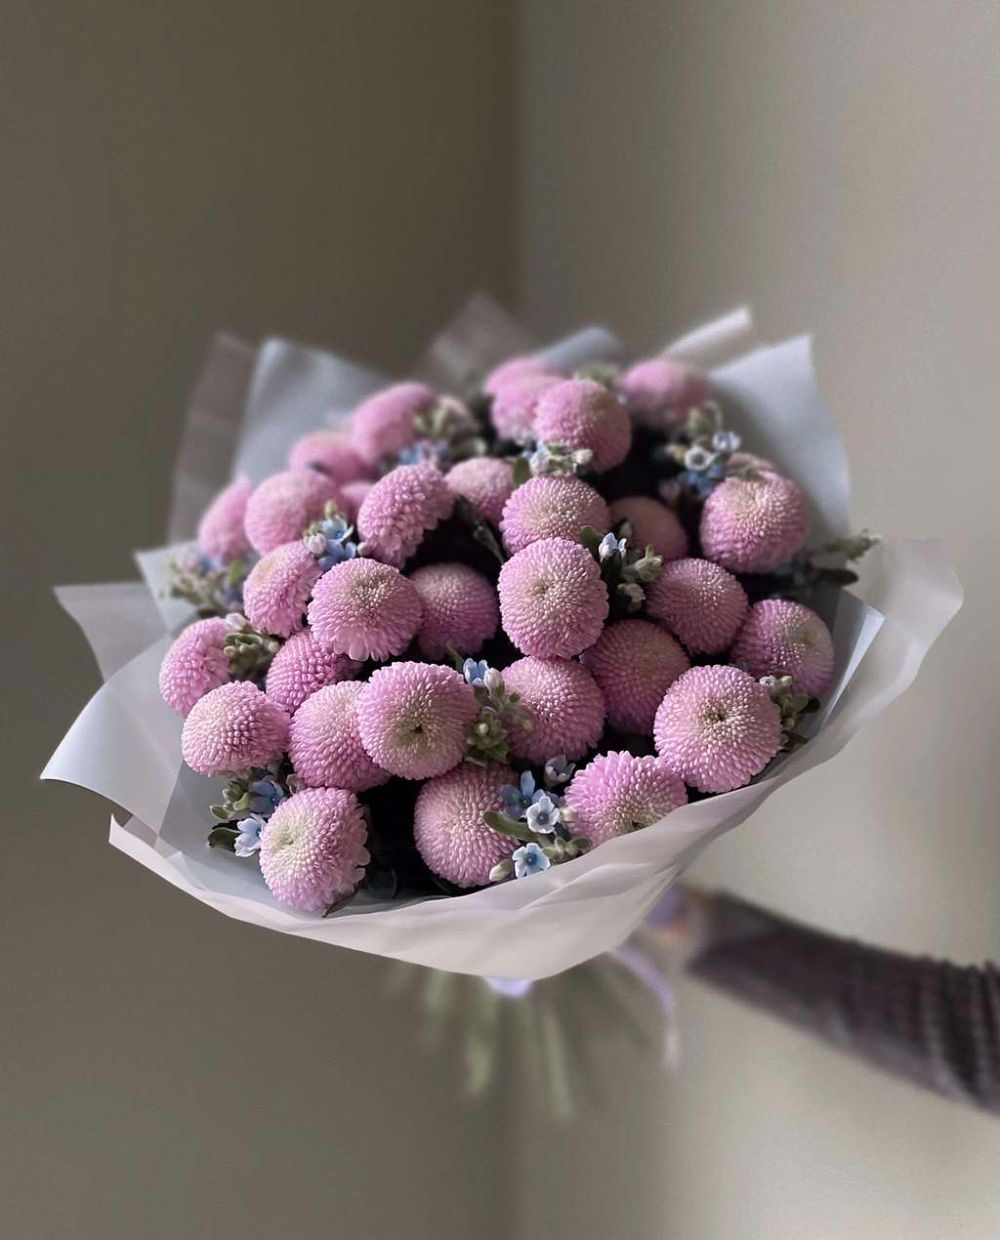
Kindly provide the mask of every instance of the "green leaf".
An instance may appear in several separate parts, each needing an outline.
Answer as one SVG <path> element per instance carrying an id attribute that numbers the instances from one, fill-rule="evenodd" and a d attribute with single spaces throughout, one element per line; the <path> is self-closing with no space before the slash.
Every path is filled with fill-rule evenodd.
<path id="1" fill-rule="evenodd" d="M 486 825 L 499 832 L 513 837 L 524 842 L 530 842 L 536 839 L 535 835 L 525 822 L 514 820 L 502 813 L 495 811 L 485 811 L 482 816 L 483 820 Z"/>
<path id="2" fill-rule="evenodd" d="M 600 544 L 603 536 L 592 526 L 585 525 L 580 528 L 578 537 L 580 542 L 584 545 L 591 554 L 598 558 Z"/>
<path id="3" fill-rule="evenodd" d="M 221 848 L 235 853 L 235 841 L 240 832 L 231 827 L 218 826 L 209 831 L 208 840 L 209 847 Z"/>
<path id="4" fill-rule="evenodd" d="M 530 463 L 527 457 L 519 456 L 514 461 L 512 467 L 512 476 L 514 487 L 516 488 L 522 485 L 530 479 L 531 475 Z"/>
<path id="5" fill-rule="evenodd" d="M 821 579 L 831 584 L 841 586 L 846 586 L 857 582 L 859 579 L 857 574 L 849 569 L 843 568 L 826 568 L 820 570 L 820 574 Z"/>

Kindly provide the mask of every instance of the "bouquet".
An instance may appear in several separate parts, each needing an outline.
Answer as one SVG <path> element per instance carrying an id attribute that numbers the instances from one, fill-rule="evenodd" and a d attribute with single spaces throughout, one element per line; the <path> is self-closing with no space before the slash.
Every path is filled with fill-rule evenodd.
<path id="1" fill-rule="evenodd" d="M 887 541 L 875 550 L 869 604 L 847 589 L 858 579 L 850 566 L 879 540 L 849 531 L 846 456 L 816 391 L 806 338 L 752 351 L 708 369 L 750 325 L 744 312 L 697 331 L 654 358 L 627 359 L 619 341 L 597 328 L 539 350 L 493 304 L 478 298 L 437 341 L 411 380 L 394 383 L 332 355 L 273 340 L 254 350 L 225 336 L 216 341 L 194 396 L 176 480 L 172 534 L 197 537 L 138 556 L 148 586 L 69 587 L 59 595 L 90 637 L 107 678 L 44 772 L 95 789 L 132 813 L 124 825 L 112 818 L 111 842 L 172 883 L 229 915 L 274 929 L 457 972 L 518 980 L 544 977 L 623 944 L 709 840 L 744 821 L 775 788 L 829 757 L 911 681 L 926 650 L 960 604 L 959 588 L 935 544 Z"/>

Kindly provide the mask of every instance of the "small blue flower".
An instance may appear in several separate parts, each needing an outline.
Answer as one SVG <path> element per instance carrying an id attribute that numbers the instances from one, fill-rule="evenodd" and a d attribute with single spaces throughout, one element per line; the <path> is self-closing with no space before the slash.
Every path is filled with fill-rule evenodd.
<path id="1" fill-rule="evenodd" d="M 525 815 L 529 827 L 538 834 L 552 834 L 555 830 L 560 821 L 558 799 L 544 792 L 533 800 Z"/>
<path id="2" fill-rule="evenodd" d="M 715 432 L 712 439 L 712 447 L 717 452 L 729 455 L 737 451 L 741 445 L 741 437 L 733 431 L 723 429 Z"/>
<path id="3" fill-rule="evenodd" d="M 477 661 L 468 657 L 463 664 L 463 674 L 467 683 L 473 687 L 484 687 L 486 674 L 490 670 L 488 663 L 484 660 Z"/>
<path id="4" fill-rule="evenodd" d="M 320 524 L 320 530 L 327 538 L 336 541 L 345 541 L 353 531 L 353 527 L 339 514 L 323 520 Z"/>
<path id="5" fill-rule="evenodd" d="M 535 793 L 536 787 L 536 783 L 532 771 L 526 771 L 522 773 L 520 780 L 520 789 L 521 795 L 525 802 L 530 802 Z"/>
<path id="6" fill-rule="evenodd" d="M 512 855 L 516 877 L 521 878 L 544 871 L 550 867 L 551 862 L 537 843 L 531 842 L 520 846 Z"/>
<path id="7" fill-rule="evenodd" d="M 273 778 L 265 777 L 260 779 L 252 781 L 249 786 L 251 797 L 251 810 L 254 815 L 259 815 L 265 818 L 270 816 L 281 802 L 287 797 L 283 788 Z"/>
<path id="8" fill-rule="evenodd" d="M 326 551 L 318 559 L 319 566 L 324 572 L 343 561 L 355 558 L 358 553 L 358 545 L 351 541 L 329 538 L 326 543 Z"/>
<path id="9" fill-rule="evenodd" d="M 261 848 L 261 832 L 266 824 L 264 818 L 256 813 L 238 821 L 239 834 L 234 842 L 234 853 L 240 857 L 250 857 Z"/>
<path id="10" fill-rule="evenodd" d="M 626 549 L 626 539 L 623 538 L 619 539 L 614 534 L 609 532 L 600 542 L 598 550 L 600 560 L 604 561 L 616 555 L 624 556 Z"/>
<path id="11" fill-rule="evenodd" d="M 687 449 L 684 458 L 684 465 L 687 470 L 693 472 L 703 472 L 715 463 L 716 457 L 714 453 L 703 447 L 695 445 Z"/>
<path id="12" fill-rule="evenodd" d="M 400 451 L 397 457 L 398 463 L 407 465 L 422 464 L 430 464 L 446 467 L 451 462 L 451 450 L 449 444 L 443 440 L 420 439 Z"/>
<path id="13" fill-rule="evenodd" d="M 558 755 L 551 758 L 545 763 L 544 773 L 546 782 L 553 786 L 558 786 L 568 782 L 572 776 L 576 765 L 568 761 L 565 755 Z"/>

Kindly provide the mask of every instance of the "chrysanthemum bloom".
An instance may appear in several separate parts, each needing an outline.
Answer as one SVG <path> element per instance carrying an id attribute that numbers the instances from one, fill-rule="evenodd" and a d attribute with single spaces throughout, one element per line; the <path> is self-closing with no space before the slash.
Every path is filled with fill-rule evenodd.
<path id="1" fill-rule="evenodd" d="M 631 427 L 628 413 L 614 395 L 596 380 L 563 380 L 543 393 L 535 409 L 534 434 L 538 441 L 560 445 L 572 451 L 587 449 L 593 453 L 591 467 L 597 472 L 603 472 L 621 463 L 627 455 L 631 442 Z"/>
<path id="2" fill-rule="evenodd" d="M 497 582 L 503 628 L 509 638 L 524 653 L 544 658 L 576 656 L 598 639 L 609 610 L 607 591 L 596 562 L 581 544 L 562 538 L 540 540 L 521 550 L 503 565 Z"/>
<path id="3" fill-rule="evenodd" d="M 517 841 L 488 827 L 482 820 L 483 812 L 504 810 L 498 788 L 517 779 L 509 767 L 493 763 L 484 767 L 465 762 L 450 772 L 428 781 L 421 789 L 416 801 L 414 813 L 414 842 L 424 861 L 434 874 L 462 888 L 482 886 L 488 883 L 490 872 L 495 865 L 512 854 Z"/>
<path id="4" fill-rule="evenodd" d="M 495 395 L 500 388 L 511 381 L 519 379 L 527 375 L 542 373 L 548 373 L 549 369 L 547 365 L 542 359 L 529 355 L 513 357 L 502 363 L 489 372 L 483 382 L 483 391 L 489 395 Z"/>
<path id="5" fill-rule="evenodd" d="M 393 567 L 370 559 L 359 558 L 341 562 L 324 574 L 316 584 L 308 612 L 308 620 L 316 640 L 334 650 L 359 660 L 372 659 L 381 661 L 402 653 L 416 635 L 423 614 L 419 595 L 413 584 Z"/>
<path id="6" fill-rule="evenodd" d="M 685 784 L 663 759 L 651 756 L 636 756 L 626 752 L 611 752 L 597 757 L 575 774 L 565 793 L 564 805 L 572 811 L 571 830 L 573 835 L 586 837 L 594 848 L 610 839 L 652 825 L 687 801 Z"/>
<path id="7" fill-rule="evenodd" d="M 573 476 L 543 476 L 530 479 L 514 490 L 504 508 L 500 527 L 506 549 L 512 554 L 543 538 L 563 538 L 578 541 L 581 528 L 589 525 L 603 535 L 611 529 L 611 520 L 607 503 L 592 486 Z"/>
<path id="8" fill-rule="evenodd" d="M 308 525 L 321 516 L 326 503 L 336 498 L 336 486 L 333 481 L 317 471 L 300 470 L 278 473 L 268 478 L 255 489 L 248 500 L 245 517 L 245 527 L 250 543 L 257 552 L 263 555 L 280 545 L 298 540 Z"/>
<path id="9" fill-rule="evenodd" d="M 270 699 L 291 714 L 308 698 L 324 686 L 352 679 L 359 672 L 359 664 L 344 654 L 336 652 L 316 640 L 310 629 L 294 634 L 278 651 L 267 670 L 265 692 Z"/>
<path id="10" fill-rule="evenodd" d="M 353 680 L 329 684 L 315 692 L 299 706 L 292 718 L 290 727 L 289 756 L 297 776 L 306 786 L 343 788 L 355 792 L 362 792 L 386 782 L 390 776 L 369 757 L 361 742 L 357 712 L 358 703 L 369 686 Z"/>
<path id="11" fill-rule="evenodd" d="M 254 487 L 248 478 L 241 477 L 228 485 L 217 495 L 201 517 L 197 533 L 197 545 L 201 554 L 214 561 L 224 563 L 243 557 L 250 551 L 250 543 L 247 537 L 244 523 L 247 504 Z"/>
<path id="12" fill-rule="evenodd" d="M 736 572 L 765 573 L 787 562 L 804 546 L 808 527 L 808 504 L 804 493 L 795 482 L 775 472 L 764 472 L 752 479 L 730 478 L 719 484 L 707 498 L 702 512 L 700 535 L 705 556 Z"/>
<path id="13" fill-rule="evenodd" d="M 508 726 L 508 739 L 511 753 L 516 757 L 540 764 L 557 755 L 562 755 L 571 760 L 578 758 L 596 745 L 604 728 L 605 706 L 602 693 L 592 674 L 578 662 L 562 659 L 541 659 L 530 657 L 513 662 L 502 674 L 507 692 L 519 694 L 519 704 L 531 719 L 532 728 Z"/>
<path id="14" fill-rule="evenodd" d="M 327 428 L 322 428 L 303 436 L 293 445 L 288 458 L 289 468 L 295 470 L 310 468 L 318 469 L 338 484 L 370 478 L 370 468 L 354 446 L 350 435 L 344 431 Z"/>
<path id="15" fill-rule="evenodd" d="M 617 387 L 636 422 L 653 430 L 662 430 L 680 422 L 691 408 L 703 403 L 711 397 L 711 385 L 706 375 L 672 358 L 658 357 L 638 362 L 618 377 Z"/>
<path id="16" fill-rule="evenodd" d="M 536 411 L 541 396 L 555 385 L 563 381 L 560 376 L 538 371 L 505 379 L 496 389 L 490 409 L 490 418 L 500 438 L 521 441 L 533 436 Z"/>
<path id="17" fill-rule="evenodd" d="M 833 678 L 835 657 L 832 638 L 826 623 L 810 608 L 789 600 L 767 599 L 757 603 L 751 608 L 731 653 L 731 660 L 755 677 L 788 675 L 792 677 L 792 691 L 818 697 L 828 689 Z"/>
<path id="18" fill-rule="evenodd" d="M 689 659 L 676 641 L 665 631 L 649 621 L 638 619 L 625 619 L 606 627 L 597 642 L 581 655 L 581 661 L 594 677 L 603 694 L 609 724 L 620 732 L 651 735 L 655 713 L 667 689 L 689 666 Z"/>
<path id="19" fill-rule="evenodd" d="M 718 565 L 699 558 L 685 558 L 665 563 L 659 579 L 646 588 L 646 608 L 650 617 L 666 626 L 691 652 L 713 654 L 726 650 L 734 641 L 747 613 L 748 599 L 736 578 Z"/>
<path id="20" fill-rule="evenodd" d="M 287 713 L 268 699 L 256 685 L 249 681 L 226 683 L 212 690 L 195 703 L 185 721 L 182 733 L 182 755 L 189 767 L 204 775 L 243 771 L 251 767 L 262 767 L 279 757 L 286 748 L 289 722 Z"/>
<path id="21" fill-rule="evenodd" d="M 371 556 L 399 567 L 415 551 L 427 531 L 449 516 L 454 504 L 454 496 L 440 472 L 431 464 L 398 466 L 377 482 L 362 502 L 357 519 L 358 532 Z"/>
<path id="22" fill-rule="evenodd" d="M 437 398 L 433 390 L 423 383 L 405 382 L 390 386 L 374 394 L 357 407 L 352 418 L 354 443 L 362 458 L 371 465 L 375 465 L 385 457 L 393 456 L 412 443 L 416 435 L 414 424 L 415 418 L 430 407 Z"/>
<path id="23" fill-rule="evenodd" d="M 425 657 L 434 660 L 445 659 L 449 645 L 466 656 L 475 655 L 485 642 L 494 636 L 499 620 L 499 614 L 496 592 L 492 584 L 468 566 L 457 563 L 441 563 L 420 568 L 411 574 L 410 579 L 419 593 L 423 607 L 423 617 L 417 635 L 418 646 Z"/>
<path id="24" fill-rule="evenodd" d="M 473 690 L 457 672 L 445 666 L 414 662 L 400 662 L 375 670 L 357 707 L 361 739 L 367 753 L 379 766 L 403 778 L 422 779 L 444 774 L 464 758 L 468 731 L 478 714 L 478 707 Z"/>
<path id="25" fill-rule="evenodd" d="M 260 631 L 287 638 L 302 628 L 306 608 L 314 585 L 322 573 L 316 558 L 300 540 L 280 545 L 262 556 L 247 576 L 243 590 L 244 613 L 252 625 Z"/>
<path id="26" fill-rule="evenodd" d="M 259 856 L 261 873 L 275 900 L 303 912 L 320 913 L 353 893 L 363 878 L 370 856 L 366 848 L 367 828 L 360 803 L 352 792 L 333 788 L 317 788 L 298 791 L 280 804 L 263 829 Z"/>
<path id="27" fill-rule="evenodd" d="M 495 525 L 499 524 L 504 505 L 513 490 L 512 467 L 508 461 L 486 456 L 478 456 L 462 461 L 453 466 L 445 476 L 445 481 L 454 495 L 464 497 L 479 517 Z"/>
<path id="28" fill-rule="evenodd" d="M 213 689 L 228 682 L 230 675 L 229 659 L 223 645 L 231 630 L 222 617 L 213 617 L 195 622 L 182 631 L 166 653 L 159 670 L 159 689 L 164 701 L 174 710 L 185 716 L 198 700 Z"/>
<path id="29" fill-rule="evenodd" d="M 642 550 L 649 546 L 666 561 L 678 559 L 686 555 L 688 550 L 688 539 L 682 525 L 674 512 L 664 504 L 653 498 L 645 496 L 630 496 L 614 502 L 610 507 L 611 522 L 613 526 L 624 520 L 628 521 L 631 528 L 628 544 L 631 549 Z"/>
<path id="30" fill-rule="evenodd" d="M 340 503 L 343 514 L 350 523 L 355 524 L 361 505 L 375 484 L 369 480 L 354 480 L 340 485 L 339 492 Z"/>
<path id="31" fill-rule="evenodd" d="M 728 665 L 695 666 L 678 678 L 664 696 L 654 721 L 654 738 L 657 752 L 686 783 L 705 793 L 721 793 L 743 786 L 759 773 L 777 753 L 782 741 L 779 710 L 766 688 L 746 672 Z"/>

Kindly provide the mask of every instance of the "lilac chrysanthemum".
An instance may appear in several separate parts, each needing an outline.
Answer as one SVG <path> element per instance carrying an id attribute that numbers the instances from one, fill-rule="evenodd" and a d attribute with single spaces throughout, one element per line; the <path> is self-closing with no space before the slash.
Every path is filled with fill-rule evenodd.
<path id="1" fill-rule="evenodd" d="M 591 468 L 597 472 L 606 471 L 621 463 L 627 456 L 631 442 L 631 427 L 628 415 L 618 399 L 601 384 L 592 380 L 563 380 L 546 390 L 539 400 L 535 411 L 534 434 L 538 441 L 562 446 L 572 451 L 585 449 L 592 451 Z"/>
<path id="2" fill-rule="evenodd" d="M 245 529 L 245 515 L 248 501 L 253 489 L 251 481 L 245 477 L 240 477 L 224 488 L 215 498 L 202 515 L 197 532 L 197 546 L 202 555 L 218 563 L 226 563 L 244 556 L 251 550 Z"/>
<path id="3" fill-rule="evenodd" d="M 224 644 L 231 631 L 222 617 L 213 617 L 195 622 L 182 631 L 166 653 L 159 670 L 159 690 L 165 702 L 178 713 L 186 715 L 198 700 L 230 679 L 230 666 Z"/>
<path id="4" fill-rule="evenodd" d="M 731 651 L 731 660 L 755 677 L 788 675 L 792 677 L 792 691 L 815 697 L 825 692 L 832 682 L 835 656 L 831 633 L 822 618 L 809 608 L 793 601 L 778 599 L 766 599 L 755 604 L 751 609 Z"/>
<path id="5" fill-rule="evenodd" d="M 248 500 L 245 517 L 246 534 L 253 548 L 260 554 L 264 554 L 283 544 L 298 540 L 308 525 L 321 516 L 326 503 L 336 498 L 336 487 L 332 480 L 317 471 L 300 470 L 280 472 L 268 478 L 255 489 Z"/>
<path id="6" fill-rule="evenodd" d="M 343 514 L 350 523 L 355 523 L 362 503 L 375 484 L 373 481 L 360 479 L 341 484 L 339 491 L 340 502 Z"/>
<path id="7" fill-rule="evenodd" d="M 520 442 L 532 437 L 534 433 L 535 417 L 539 401 L 543 394 L 562 381 L 561 376 L 539 371 L 508 378 L 496 388 L 490 410 L 490 417 L 494 427 L 501 438 Z"/>
<path id="8" fill-rule="evenodd" d="M 449 516 L 454 504 L 454 495 L 447 485 L 442 474 L 431 464 L 398 466 L 377 482 L 362 502 L 357 519 L 358 531 L 369 555 L 398 567 L 415 551 L 427 531 Z"/>
<path id="9" fill-rule="evenodd" d="M 368 685 L 353 680 L 329 684 L 315 692 L 299 706 L 292 718 L 290 727 L 289 756 L 296 774 L 305 785 L 315 787 L 333 787 L 362 792 L 386 782 L 390 776 L 369 757 L 361 742 L 357 710 L 360 699 L 368 690 Z"/>
<path id="10" fill-rule="evenodd" d="M 416 434 L 414 424 L 415 418 L 430 407 L 436 400 L 436 393 L 426 385 L 418 382 L 403 382 L 388 387 L 374 394 L 357 407 L 351 420 L 355 445 L 362 458 L 371 465 L 376 465 L 382 458 L 393 456 L 412 443 Z"/>
<path id="11" fill-rule="evenodd" d="M 650 616 L 667 627 L 691 652 L 713 654 L 726 650 L 733 642 L 745 618 L 748 605 L 746 594 L 735 577 L 717 564 L 698 558 L 685 558 L 666 563 L 659 578 L 646 589 L 646 608 Z"/>
<path id="12" fill-rule="evenodd" d="M 679 645 L 668 633 L 651 622 L 639 619 L 626 619 L 606 627 L 597 642 L 582 654 L 581 661 L 594 677 L 603 694 L 609 724 L 620 732 L 651 735 L 656 711 L 667 689 L 689 666 L 689 660 Z"/>
<path id="13" fill-rule="evenodd" d="M 565 793 L 565 806 L 572 812 L 571 829 L 573 835 L 585 837 L 595 847 L 611 839 L 652 825 L 687 801 L 687 791 L 681 778 L 671 770 L 663 759 L 651 756 L 636 756 L 627 752 L 611 752 L 596 757 L 586 766 L 575 774 Z"/>
<path id="14" fill-rule="evenodd" d="M 338 564 L 324 574 L 316 584 L 308 612 L 308 621 L 318 642 L 358 660 L 373 659 L 379 661 L 401 654 L 416 635 L 423 614 L 419 595 L 413 584 L 393 567 L 370 559 L 356 558 Z"/>
<path id="15" fill-rule="evenodd" d="M 688 550 L 688 539 L 683 527 L 674 512 L 664 504 L 653 498 L 645 496 L 629 496 L 616 501 L 609 507 L 612 525 L 617 526 L 620 521 L 627 520 L 631 528 L 631 534 L 628 540 L 630 548 L 641 551 L 649 546 L 666 561 L 678 559 L 686 555 Z"/>
<path id="16" fill-rule="evenodd" d="M 449 646 L 466 656 L 477 654 L 484 643 L 494 636 L 499 622 L 499 613 L 496 592 L 492 584 L 468 566 L 457 563 L 441 563 L 420 568 L 411 574 L 410 579 L 419 593 L 423 607 L 423 617 L 417 635 L 418 647 L 426 659 L 438 660 L 447 657 Z"/>
<path id="17" fill-rule="evenodd" d="M 332 787 L 300 790 L 281 803 L 263 828 L 259 854 L 261 873 L 272 895 L 281 903 L 303 912 L 320 913 L 353 893 L 363 878 L 370 856 L 366 847 L 367 827 L 360 803 L 352 792 Z"/>
<path id="18" fill-rule="evenodd" d="M 564 538 L 577 541 L 582 526 L 590 526 L 603 535 L 611 529 L 611 520 L 607 503 L 595 489 L 575 476 L 543 476 L 530 479 L 513 491 L 504 508 L 500 526 L 505 548 L 512 554 L 543 538 Z"/>
<path id="19" fill-rule="evenodd" d="M 477 456 L 458 463 L 446 473 L 445 480 L 453 495 L 465 497 L 477 516 L 495 525 L 499 524 L 504 505 L 513 490 L 513 480 L 512 467 L 508 461 L 486 456 Z"/>
<path id="20" fill-rule="evenodd" d="M 308 468 L 318 469 L 339 484 L 370 478 L 370 468 L 355 448 L 349 434 L 340 430 L 322 428 L 307 434 L 296 441 L 289 454 L 288 463 L 290 469 L 297 470 Z"/>
<path id="21" fill-rule="evenodd" d="M 775 472 L 766 471 L 753 478 L 728 478 L 715 488 L 705 501 L 700 524 L 700 537 L 705 556 L 733 571 L 753 573 L 767 572 L 789 561 L 804 545 L 808 527 L 808 504 L 804 493 L 795 482 Z"/>
<path id="22" fill-rule="evenodd" d="M 495 395 L 501 387 L 513 380 L 520 379 L 527 375 L 549 372 L 549 367 L 542 359 L 529 355 L 522 355 L 510 358 L 497 366 L 487 374 L 483 382 L 483 391 L 489 395 Z"/>
<path id="23" fill-rule="evenodd" d="M 658 357 L 638 362 L 619 376 L 616 385 L 625 400 L 626 406 L 638 424 L 661 431 L 679 423 L 690 409 L 708 400 L 711 395 L 711 387 L 707 376 L 672 358 Z"/>
<path id="24" fill-rule="evenodd" d="M 483 812 L 501 811 L 505 808 L 498 789 L 517 780 L 511 768 L 497 764 L 482 766 L 466 763 L 446 774 L 430 780 L 421 788 L 414 808 L 414 841 L 425 863 L 434 874 L 462 888 L 482 886 L 488 883 L 491 869 L 500 861 L 511 856 L 515 841 L 489 827 L 482 820 Z"/>
<path id="25" fill-rule="evenodd" d="M 182 734 L 182 754 L 185 761 L 193 770 L 205 775 L 244 771 L 249 768 L 265 766 L 280 756 L 287 746 L 289 720 L 287 713 L 268 699 L 256 685 L 248 680 L 225 684 L 212 690 L 195 703 L 185 721 Z"/>
<path id="26" fill-rule="evenodd" d="M 376 670 L 370 678 L 367 691 L 359 701 L 358 714 L 361 739 L 367 753 L 381 767 L 403 778 L 424 779 L 443 774 L 458 764 L 464 757 L 468 731 L 478 714 L 478 707 L 473 690 L 457 672 L 445 666 L 414 662 L 400 662 Z"/>
<path id="27" fill-rule="evenodd" d="M 576 656 L 598 639 L 609 610 L 607 591 L 596 562 L 581 544 L 565 539 L 542 539 L 520 551 L 504 564 L 499 575 L 498 588 L 503 628 L 509 638 L 523 653 L 543 658 Z"/>
<path id="28" fill-rule="evenodd" d="M 695 666 L 678 678 L 666 693 L 654 720 L 654 739 L 658 754 L 690 785 L 705 793 L 722 793 L 745 785 L 768 764 L 782 745 L 779 709 L 764 686 L 743 670 L 727 665 Z"/>
<path id="29" fill-rule="evenodd" d="M 604 727 L 605 705 L 602 693 L 592 674 L 578 662 L 564 659 L 541 659 L 528 657 L 516 661 L 504 670 L 503 677 L 507 692 L 519 694 L 519 704 L 531 719 L 531 729 L 514 725 L 508 726 L 508 739 L 511 752 L 515 757 L 542 764 L 556 754 L 572 760 L 580 757 L 597 744 Z"/>
<path id="30" fill-rule="evenodd" d="M 262 556 L 247 576 L 243 589 L 244 612 L 251 624 L 260 631 L 287 638 L 302 628 L 305 612 L 314 585 L 322 573 L 315 557 L 300 540 L 280 545 Z"/>
<path id="31" fill-rule="evenodd" d="M 316 640 L 310 629 L 294 634 L 278 651 L 267 670 L 265 692 L 270 699 L 289 713 L 294 712 L 304 701 L 323 687 L 337 682 L 351 680 L 359 672 L 359 664 L 345 654 L 337 653 Z"/>

